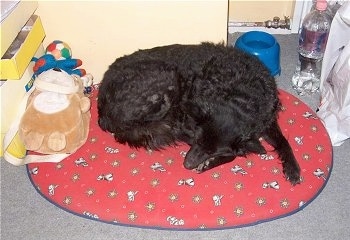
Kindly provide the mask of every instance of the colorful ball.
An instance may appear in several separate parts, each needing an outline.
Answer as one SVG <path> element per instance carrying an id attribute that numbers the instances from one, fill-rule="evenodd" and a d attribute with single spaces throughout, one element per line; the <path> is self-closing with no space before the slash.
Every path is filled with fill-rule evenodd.
<path id="1" fill-rule="evenodd" d="M 71 49 L 68 44 L 64 42 L 59 40 L 55 40 L 47 46 L 46 50 L 46 54 L 50 54 L 54 56 L 56 60 L 61 60 L 68 59 L 72 57 Z"/>

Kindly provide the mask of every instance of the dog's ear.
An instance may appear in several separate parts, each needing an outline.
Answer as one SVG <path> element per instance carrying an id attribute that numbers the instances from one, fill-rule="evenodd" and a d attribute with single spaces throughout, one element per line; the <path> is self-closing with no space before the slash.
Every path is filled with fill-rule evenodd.
<path id="1" fill-rule="evenodd" d="M 191 101 L 186 101 L 180 105 L 181 110 L 186 114 L 193 118 L 199 124 L 204 122 L 209 118 L 208 113 L 208 112 L 206 109 Z"/>
<path id="2" fill-rule="evenodd" d="M 166 92 L 165 94 L 155 94 L 147 98 L 147 100 L 142 110 L 143 110 L 143 114 L 141 115 L 145 121 L 157 121 L 163 118 L 168 112 L 171 107 L 171 100 Z"/>
<path id="3" fill-rule="evenodd" d="M 227 146 L 223 147 L 218 147 L 214 155 L 216 156 L 220 156 L 225 157 L 235 156 L 236 154 L 231 147 Z"/>

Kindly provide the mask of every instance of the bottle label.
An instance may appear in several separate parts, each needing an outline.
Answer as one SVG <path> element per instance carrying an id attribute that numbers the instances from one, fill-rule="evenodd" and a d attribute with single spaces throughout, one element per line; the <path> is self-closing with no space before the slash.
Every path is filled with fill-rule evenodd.
<path id="1" fill-rule="evenodd" d="M 302 28 L 302 29 L 299 40 L 299 47 L 302 52 L 301 53 L 306 55 L 314 53 L 315 54 L 323 54 L 325 50 L 328 37 L 329 31 L 320 32 L 314 31 L 310 31 L 304 28 Z"/>

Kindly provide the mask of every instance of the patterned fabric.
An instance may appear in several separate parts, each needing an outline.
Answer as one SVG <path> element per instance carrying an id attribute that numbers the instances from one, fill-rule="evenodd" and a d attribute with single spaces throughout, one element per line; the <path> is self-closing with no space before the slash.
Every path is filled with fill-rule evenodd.
<path id="1" fill-rule="evenodd" d="M 302 183 L 293 187 L 283 176 L 281 165 L 271 146 L 263 142 L 269 153 L 262 155 L 249 154 L 246 158 L 240 157 L 229 163 L 200 174 L 185 169 L 182 164 L 189 147 L 183 144 L 157 151 L 136 150 L 117 143 L 110 134 L 102 131 L 97 124 L 97 112 L 96 99 L 98 87 L 94 86 L 91 98 L 92 102 L 90 131 L 87 143 L 76 152 L 58 164 L 50 163 L 31 164 L 27 166 L 29 177 L 36 189 L 42 196 L 62 209 L 80 216 L 113 224 L 152 228 L 171 229 L 216 229 L 240 227 L 259 223 L 290 215 L 300 210 L 317 197 L 327 182 L 332 166 L 332 149 L 328 135 L 320 120 L 316 116 L 306 105 L 292 95 L 280 90 L 280 97 L 283 105 L 279 120 L 282 131 L 290 143 L 301 168 Z"/>

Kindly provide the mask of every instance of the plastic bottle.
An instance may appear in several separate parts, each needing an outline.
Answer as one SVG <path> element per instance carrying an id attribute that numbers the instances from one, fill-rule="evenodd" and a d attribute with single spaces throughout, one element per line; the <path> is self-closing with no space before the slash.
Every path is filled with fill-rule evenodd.
<path id="1" fill-rule="evenodd" d="M 329 1 L 327 5 L 326 13 L 332 18 L 330 19 L 333 19 L 335 15 L 338 10 L 342 5 L 343 4 L 341 4 L 337 1 Z M 316 6 L 317 0 L 312 0 L 312 6 L 310 10 L 310 12 L 316 9 Z"/>
<path id="2" fill-rule="evenodd" d="M 327 41 L 332 19 L 326 11 L 327 7 L 327 3 L 326 0 L 317 0 L 316 9 L 307 14 L 303 21 L 301 32 L 299 36 L 299 59 L 297 67 L 292 79 L 293 88 L 297 91 L 298 94 L 303 95 L 306 93 L 314 93 L 319 89 L 322 61 Z"/>

